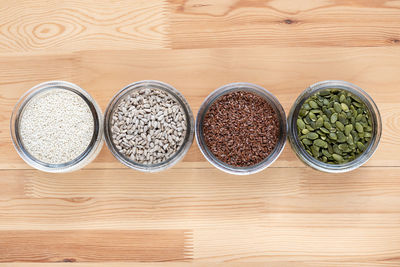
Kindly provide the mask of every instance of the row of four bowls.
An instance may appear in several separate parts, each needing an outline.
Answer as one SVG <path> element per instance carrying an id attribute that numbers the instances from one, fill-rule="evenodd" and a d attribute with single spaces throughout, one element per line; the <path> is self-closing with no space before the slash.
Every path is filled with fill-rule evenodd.
<path id="1" fill-rule="evenodd" d="M 195 123 L 191 109 L 184 96 L 171 86 L 163 82 L 146 80 L 133 83 L 120 90 L 112 99 L 107 108 L 103 119 L 102 113 L 96 102 L 86 91 L 74 84 L 62 81 L 53 81 L 40 84 L 27 91 L 20 99 L 14 109 L 10 125 L 13 144 L 21 158 L 34 168 L 48 172 L 67 172 L 79 169 L 86 165 L 96 157 L 103 145 L 103 135 L 109 149 L 118 160 L 130 168 L 147 172 L 161 171 L 172 166 L 182 159 L 189 149 L 195 134 L 199 148 L 207 160 L 217 168 L 226 172 L 239 175 L 256 173 L 268 167 L 280 156 L 288 137 L 294 151 L 302 161 L 312 167 L 321 171 L 338 173 L 353 170 L 364 164 L 372 155 L 378 146 L 382 130 L 380 114 L 376 105 L 367 93 L 355 85 L 344 81 L 331 80 L 316 83 L 302 92 L 293 105 L 287 120 L 283 108 L 277 98 L 264 88 L 250 83 L 234 83 L 222 86 L 210 94 L 204 101 L 199 109 Z M 278 122 L 277 137 L 274 143 L 273 149 L 263 154 L 265 157 L 253 164 L 236 165 L 224 160 L 209 148 L 209 140 L 218 136 L 205 138 L 203 124 L 210 107 L 223 97 L 236 92 L 245 92 L 262 98 L 273 110 L 274 115 Z M 58 90 L 65 90 L 77 95 L 87 104 L 89 112 L 93 117 L 93 126 L 91 135 L 83 150 L 67 160 L 51 161 L 52 153 L 59 153 L 53 149 L 42 148 L 47 146 L 52 147 L 62 146 L 59 142 L 70 143 L 68 136 L 74 137 L 74 133 L 67 135 L 66 140 L 49 140 L 54 127 L 41 136 L 35 132 L 28 137 L 24 136 L 24 124 L 30 124 L 32 129 L 39 129 L 48 127 L 49 122 L 33 121 L 27 114 L 25 120 L 30 119 L 29 123 L 24 122 L 24 115 L 34 99 Z M 331 123 L 332 115 L 328 108 L 335 112 L 331 103 L 324 107 L 325 98 L 349 104 L 343 96 L 343 92 L 355 97 L 365 108 L 368 121 L 364 123 L 370 130 L 362 149 L 357 149 L 358 134 L 353 145 L 345 141 L 341 145 L 349 149 L 354 147 L 353 156 L 340 162 L 329 162 L 322 152 L 330 155 L 334 154 L 330 140 L 320 128 L 327 129 L 319 125 L 315 132 L 321 145 L 317 147 L 313 136 L 310 146 L 305 145 L 303 139 L 309 139 L 307 134 L 314 130 L 317 119 Z M 30 138 L 43 138 L 46 142 L 41 142 L 40 153 L 34 150 L 34 146 L 29 144 L 37 144 L 39 140 L 26 140 Z M 357 104 L 352 121 L 346 119 L 347 124 L 355 125 L 357 116 Z M 331 127 L 328 131 L 337 138 L 336 133 L 337 127 Z M 314 99 L 320 106 L 310 107 L 310 99 Z M 62 131 L 74 131 L 73 127 L 67 125 Z M 332 96 L 323 93 L 332 90 L 337 90 Z M 226 146 L 220 141 L 212 144 L 219 146 Z M 322 110 L 329 112 L 329 117 L 323 114 Z M 304 116 L 304 123 L 297 121 Z M 57 109 L 63 109 L 53 102 Z M 247 108 L 242 106 L 236 110 Z M 353 110 L 347 110 L 350 115 Z M 340 107 L 341 113 L 346 114 Z M 147 111 L 143 112 L 138 107 Z M 315 153 L 314 148 L 319 149 Z M 354 156 L 356 149 L 358 154 Z M 352 134 L 348 131 L 347 136 Z"/>

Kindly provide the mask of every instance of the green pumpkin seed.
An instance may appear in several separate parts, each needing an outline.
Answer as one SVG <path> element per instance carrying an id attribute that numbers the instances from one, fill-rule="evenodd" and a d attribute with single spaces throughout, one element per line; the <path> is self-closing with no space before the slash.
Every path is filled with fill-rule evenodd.
<path id="1" fill-rule="evenodd" d="M 324 127 L 321 127 L 320 129 L 322 132 L 327 134 L 331 132 L 330 131 Z"/>
<path id="2" fill-rule="evenodd" d="M 329 130 L 332 128 L 331 124 L 328 122 L 324 122 L 324 127 Z"/>
<path id="3" fill-rule="evenodd" d="M 338 114 L 337 113 L 333 113 L 330 119 L 331 123 L 335 123 L 336 122 L 338 118 Z"/>
<path id="4" fill-rule="evenodd" d="M 321 117 L 319 117 L 316 122 L 316 127 L 318 128 L 322 127 L 324 123 L 324 119 Z"/>
<path id="5" fill-rule="evenodd" d="M 313 100 L 309 101 L 309 104 L 311 108 L 316 109 L 318 108 L 318 104 L 314 101 Z"/>
<path id="6" fill-rule="evenodd" d="M 336 154 L 332 154 L 333 159 L 337 162 L 339 163 L 343 162 L 343 157 L 340 155 Z"/>
<path id="7" fill-rule="evenodd" d="M 357 146 L 360 151 L 364 151 L 365 149 L 365 145 L 363 143 L 359 142 L 357 142 Z"/>
<path id="8" fill-rule="evenodd" d="M 340 121 L 336 121 L 335 124 L 337 128 L 341 131 L 344 131 L 344 126 Z"/>
<path id="9" fill-rule="evenodd" d="M 305 124 L 303 120 L 301 119 L 297 119 L 297 127 L 301 129 L 301 130 L 305 129 Z"/>
<path id="10" fill-rule="evenodd" d="M 328 146 L 327 142 L 324 141 L 320 139 L 316 139 L 315 141 L 314 139 L 313 145 L 324 148 L 327 148 Z"/>
<path id="11" fill-rule="evenodd" d="M 362 104 L 362 102 L 359 98 L 354 95 L 351 94 L 350 97 L 355 101 L 357 101 L 352 103 L 358 103 Z"/>
<path id="12" fill-rule="evenodd" d="M 308 116 L 312 121 L 316 121 L 316 119 L 317 119 L 315 114 L 310 112 L 308 115 Z"/>
<path id="13" fill-rule="evenodd" d="M 347 142 L 346 141 L 347 139 L 345 135 L 341 132 L 337 132 L 337 138 L 338 136 L 337 141 L 339 143 Z"/>
<path id="14" fill-rule="evenodd" d="M 337 102 L 335 102 L 334 105 L 334 110 L 338 113 L 339 113 L 343 110 L 342 109 L 341 105 Z"/>
<path id="15" fill-rule="evenodd" d="M 347 142 L 350 146 L 351 145 L 354 143 L 353 137 L 350 133 L 349 136 L 347 138 Z"/>
<path id="16" fill-rule="evenodd" d="M 304 129 L 300 132 L 305 135 L 306 134 L 310 132 L 308 129 Z"/>
<path id="17" fill-rule="evenodd" d="M 328 144 L 328 151 L 331 155 L 333 153 L 333 149 L 332 145 Z"/>
<path id="18" fill-rule="evenodd" d="M 318 138 L 318 134 L 313 132 L 310 132 L 306 135 L 308 139 L 314 140 Z"/>
<path id="19" fill-rule="evenodd" d="M 329 138 L 333 140 L 337 140 L 337 134 L 332 132 L 329 134 Z"/>
<path id="20" fill-rule="evenodd" d="M 341 151 L 347 150 L 348 149 L 348 145 L 346 144 L 339 144 L 338 147 Z"/>
<path id="21" fill-rule="evenodd" d="M 360 133 L 364 131 L 363 127 L 358 121 L 356 124 L 355 122 L 355 127 L 358 132 Z"/>
<path id="22" fill-rule="evenodd" d="M 361 119 L 360 123 L 368 123 L 366 115 L 365 117 L 364 115 Z"/>
<path id="23" fill-rule="evenodd" d="M 315 146 L 311 146 L 311 151 L 314 157 L 319 157 L 319 147 Z"/>
<path id="24" fill-rule="evenodd" d="M 352 130 L 353 129 L 353 125 L 351 124 L 349 124 L 345 126 L 345 135 L 348 136 Z"/>
<path id="25" fill-rule="evenodd" d="M 312 140 L 311 142 L 310 140 L 305 138 L 305 139 L 302 140 L 302 143 L 305 145 L 311 145 L 312 144 Z"/>
<path id="26" fill-rule="evenodd" d="M 333 148 L 333 152 L 337 154 L 340 154 L 341 156 L 342 152 L 339 148 L 338 145 L 334 145 Z"/>
<path id="27" fill-rule="evenodd" d="M 320 96 L 326 96 L 330 95 L 330 90 L 328 89 L 324 90 L 321 90 L 319 93 Z"/>
<path id="28" fill-rule="evenodd" d="M 309 111 L 306 110 L 306 109 L 302 109 L 299 111 L 299 115 L 302 117 L 306 116 L 307 115 Z"/>
<path id="29" fill-rule="evenodd" d="M 329 109 L 326 109 L 324 113 L 329 117 L 331 117 L 332 113 L 333 112 Z"/>
<path id="30" fill-rule="evenodd" d="M 330 158 L 332 155 L 328 152 L 329 151 L 325 149 L 321 149 L 323 150 L 321 151 L 323 155 L 327 157 L 328 158 Z"/>
<path id="31" fill-rule="evenodd" d="M 349 106 L 348 108 L 347 104 L 343 103 L 341 103 L 342 110 L 346 112 L 349 111 Z"/>
<path id="32" fill-rule="evenodd" d="M 346 124 L 346 115 L 344 113 L 340 113 L 338 117 L 338 119 L 342 124 Z"/>
<path id="33" fill-rule="evenodd" d="M 310 124 L 310 125 L 314 130 L 317 129 L 316 124 L 316 122 L 315 121 L 311 121 Z"/>

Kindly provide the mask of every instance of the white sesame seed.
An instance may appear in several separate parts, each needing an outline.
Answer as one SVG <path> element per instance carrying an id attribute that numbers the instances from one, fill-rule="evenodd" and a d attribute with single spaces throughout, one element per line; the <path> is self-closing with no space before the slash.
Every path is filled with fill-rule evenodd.
<path id="1" fill-rule="evenodd" d="M 94 129 L 94 121 L 93 116 L 87 104 L 80 96 L 73 92 L 63 89 L 53 89 L 38 94 L 31 99 L 27 104 L 21 116 L 20 127 L 20 132 L 23 144 L 26 150 L 35 158 L 43 162 L 51 164 L 60 164 L 68 162 L 76 158 L 86 150 L 92 138 Z M 113 132 L 117 133 L 119 127 L 113 126 Z M 117 119 L 117 116 L 112 116 Z"/>

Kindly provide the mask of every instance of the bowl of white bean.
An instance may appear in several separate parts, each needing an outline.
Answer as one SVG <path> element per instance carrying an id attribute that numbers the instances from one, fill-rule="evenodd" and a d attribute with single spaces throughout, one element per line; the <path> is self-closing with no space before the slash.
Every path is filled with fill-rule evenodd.
<path id="1" fill-rule="evenodd" d="M 194 121 L 193 114 L 187 101 L 174 87 L 163 82 L 151 80 L 145 80 L 130 84 L 119 91 L 111 100 L 106 110 L 104 118 L 104 126 L 105 140 L 108 147 L 114 156 L 123 164 L 133 169 L 146 172 L 154 172 L 163 170 L 175 165 L 178 161 L 182 159 L 189 149 L 193 141 L 194 135 Z"/>

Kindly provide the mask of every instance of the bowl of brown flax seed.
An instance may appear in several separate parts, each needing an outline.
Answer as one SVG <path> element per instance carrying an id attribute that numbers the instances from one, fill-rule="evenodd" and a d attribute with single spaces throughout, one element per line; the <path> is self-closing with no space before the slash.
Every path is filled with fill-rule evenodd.
<path id="1" fill-rule="evenodd" d="M 223 86 L 211 93 L 203 102 L 198 112 L 195 132 L 198 145 L 200 150 L 208 161 L 217 168 L 230 174 L 245 175 L 256 173 L 266 168 L 276 160 L 282 151 L 286 142 L 287 124 L 284 110 L 277 98 L 265 89 L 257 85 L 249 83 L 232 83 Z"/>

